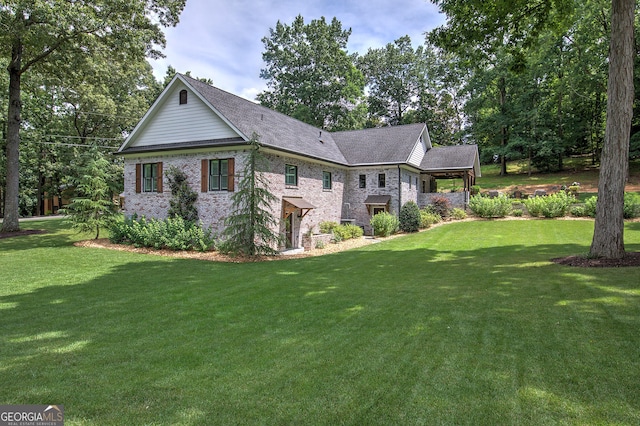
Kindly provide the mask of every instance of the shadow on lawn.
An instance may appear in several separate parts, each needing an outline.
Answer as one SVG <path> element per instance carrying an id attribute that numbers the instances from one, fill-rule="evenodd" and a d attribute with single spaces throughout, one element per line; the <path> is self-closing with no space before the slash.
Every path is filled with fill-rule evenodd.
<path id="1" fill-rule="evenodd" d="M 22 231 L 41 231 L 44 233 L 36 233 L 29 235 L 14 236 L 0 239 L 0 250 L 6 252 L 20 250 L 26 250 L 39 247 L 58 247 L 67 246 L 71 244 L 75 241 L 82 238 L 80 234 L 69 232 L 59 232 L 66 228 L 64 221 L 58 218 L 50 220 L 21 222 L 20 227 Z"/>
<path id="2" fill-rule="evenodd" d="M 69 419 L 93 422 L 174 423 L 199 424 L 213 419 L 222 423 L 263 422 L 295 423 L 314 418 L 321 423 L 374 423 L 429 418 L 435 423 L 504 423 L 613 422 L 634 423 L 640 412 L 639 356 L 640 296 L 630 270 L 577 270 L 554 265 L 547 260 L 562 253 L 584 251 L 584 246 L 508 246 L 466 251 L 438 251 L 427 249 L 387 249 L 382 245 L 323 257 L 256 264 L 220 264 L 189 260 L 156 261 L 147 259 L 113 267 L 110 272 L 78 286 L 45 286 L 33 292 L 0 297 L 2 344 L 0 360 L 4 377 L 0 397 L 4 402 L 63 403 Z"/>

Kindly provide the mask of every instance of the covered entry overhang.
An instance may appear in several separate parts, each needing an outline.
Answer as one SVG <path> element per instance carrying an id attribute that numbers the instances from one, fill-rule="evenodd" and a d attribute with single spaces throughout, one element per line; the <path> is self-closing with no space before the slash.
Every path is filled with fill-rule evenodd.
<path id="1" fill-rule="evenodd" d="M 389 204 L 391 199 L 391 195 L 368 195 L 364 202 L 370 215 L 372 216 L 381 211 L 388 212 L 389 210 Z"/>
<path id="2" fill-rule="evenodd" d="M 387 206 L 391 199 L 391 195 L 370 195 L 364 200 L 365 205 L 372 206 Z"/>
<path id="3" fill-rule="evenodd" d="M 315 206 L 305 200 L 301 197 L 283 197 L 283 214 L 284 218 L 286 218 L 300 210 L 298 217 L 302 218 L 306 216 Z"/>

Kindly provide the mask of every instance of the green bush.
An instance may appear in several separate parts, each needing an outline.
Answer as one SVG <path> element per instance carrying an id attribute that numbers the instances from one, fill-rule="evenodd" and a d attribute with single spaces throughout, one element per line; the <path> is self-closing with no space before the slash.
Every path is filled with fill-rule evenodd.
<path id="1" fill-rule="evenodd" d="M 625 219 L 632 219 L 640 216 L 640 195 L 633 193 L 625 193 L 624 197 L 623 214 Z M 581 208 L 577 206 L 571 208 L 571 213 L 575 216 L 584 216 L 595 217 L 596 215 L 597 196 L 593 196 L 585 200 L 584 207 Z"/>
<path id="2" fill-rule="evenodd" d="M 586 210 L 584 206 L 576 205 L 575 205 L 570 208 L 570 212 L 572 216 L 578 217 L 582 217 L 587 216 L 586 214 Z"/>
<path id="3" fill-rule="evenodd" d="M 362 227 L 352 224 L 346 224 L 345 227 L 348 231 L 350 235 L 350 238 L 355 239 L 362 237 L 364 235 L 364 231 Z"/>
<path id="4" fill-rule="evenodd" d="M 362 237 L 364 233 L 361 227 L 351 224 L 345 224 L 343 225 L 336 225 L 333 229 L 334 240 L 337 242 Z"/>
<path id="5" fill-rule="evenodd" d="M 420 216 L 420 210 L 417 204 L 413 201 L 409 201 L 403 205 L 400 211 L 399 218 L 399 225 L 400 229 L 404 232 L 416 232 L 419 230 L 421 221 Z"/>
<path id="6" fill-rule="evenodd" d="M 624 213 L 624 218 L 629 219 L 635 218 L 640 216 L 640 195 L 633 193 L 625 193 L 624 198 L 624 205 L 623 209 Z"/>
<path id="7" fill-rule="evenodd" d="M 433 212 L 426 208 L 420 211 L 420 228 L 425 229 L 423 228 L 428 228 L 433 224 L 441 222 L 442 218 L 437 214 Z"/>
<path id="8" fill-rule="evenodd" d="M 530 215 L 536 217 L 543 216 L 547 218 L 564 217 L 567 213 L 571 205 L 576 201 L 574 196 L 563 191 L 557 193 L 543 196 L 529 198 L 523 201 Z"/>
<path id="9" fill-rule="evenodd" d="M 518 217 L 522 217 L 523 215 L 523 210 L 519 209 L 514 209 L 512 212 L 513 216 Z"/>
<path id="10" fill-rule="evenodd" d="M 596 212 L 597 196 L 592 196 L 585 200 L 584 210 L 585 216 L 593 217 L 594 218 L 596 214 Z"/>
<path id="11" fill-rule="evenodd" d="M 374 235 L 386 237 L 398 231 L 399 225 L 399 221 L 397 217 L 389 213 L 385 212 L 381 212 L 373 216 L 370 223 L 373 229 Z"/>
<path id="12" fill-rule="evenodd" d="M 332 221 L 322 221 L 324 222 L 320 222 L 319 227 L 320 232 L 324 234 L 329 234 L 333 232 L 333 229 L 340 225 L 336 222 Z"/>
<path id="13" fill-rule="evenodd" d="M 215 248 L 215 239 L 210 230 L 206 230 L 197 224 L 186 221 L 180 217 L 158 220 L 154 219 L 148 220 L 144 217 L 139 218 L 135 216 L 117 221 L 110 227 L 110 242 L 117 244 L 129 244 L 139 247 L 149 247 L 157 249 L 188 250 L 206 251 Z"/>
<path id="14" fill-rule="evenodd" d="M 512 209 L 512 205 L 508 197 L 504 195 L 501 195 L 497 197 L 491 198 L 481 195 L 471 196 L 469 203 L 469 207 L 474 214 L 480 217 L 487 218 L 505 217 L 511 213 Z"/>
<path id="15" fill-rule="evenodd" d="M 466 213 L 463 209 L 457 208 L 453 208 L 451 212 L 451 217 L 456 220 L 462 220 L 467 218 L 467 214 Z"/>

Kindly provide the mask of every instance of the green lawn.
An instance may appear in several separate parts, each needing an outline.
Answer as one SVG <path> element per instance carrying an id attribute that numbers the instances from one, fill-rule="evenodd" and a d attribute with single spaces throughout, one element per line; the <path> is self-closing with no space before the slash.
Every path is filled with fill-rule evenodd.
<path id="1" fill-rule="evenodd" d="M 24 227 L 49 228 L 48 234 L 0 240 L 0 404 L 64 404 L 67 425 L 218 424 L 403 424 L 495 425 L 500 424 L 640 424 L 640 268 L 579 269 L 555 265 L 550 258 L 589 251 L 593 221 L 546 220 L 461 222 L 339 254 L 305 259 L 246 264 L 227 264 L 73 247 L 72 242 L 80 237 L 66 230 L 60 220 L 23 223 Z M 640 252 L 640 222 L 626 224 L 626 249 Z"/>

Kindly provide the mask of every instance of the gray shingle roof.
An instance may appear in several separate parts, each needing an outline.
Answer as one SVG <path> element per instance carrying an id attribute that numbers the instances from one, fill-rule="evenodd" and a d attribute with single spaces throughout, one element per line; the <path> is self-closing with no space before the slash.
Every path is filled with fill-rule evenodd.
<path id="1" fill-rule="evenodd" d="M 474 167 L 475 161 L 478 154 L 478 150 L 477 145 L 458 145 L 456 146 L 448 146 L 433 148 L 426 153 L 421 163 L 421 167 L 424 171 L 437 170 L 464 169 L 470 169 Z"/>
<path id="2" fill-rule="evenodd" d="M 211 105 L 248 138 L 251 138 L 254 132 L 259 135 L 259 140 L 263 145 L 280 149 L 306 156 L 346 165 L 347 161 L 335 143 L 330 132 L 322 131 L 322 138 L 319 137 L 321 130 L 315 127 L 288 116 L 186 76 L 181 76 L 211 104 Z"/>
<path id="3" fill-rule="evenodd" d="M 333 138 L 344 155 L 349 165 L 391 163 L 402 163 L 407 161 L 416 143 L 426 127 L 423 123 L 352 131 L 332 132 Z"/>
<path id="4" fill-rule="evenodd" d="M 390 164 L 402 164 L 408 161 L 414 147 L 427 127 L 422 123 L 362 130 L 331 132 L 325 131 L 278 112 L 184 75 L 178 76 L 189 85 L 246 138 L 250 139 L 254 133 L 258 134 L 260 143 L 268 147 L 304 156 L 347 166 Z M 430 149 L 425 155 L 420 168 L 425 171 L 434 170 L 469 169 L 474 167 L 478 152 L 476 145 L 464 145 Z M 202 147 L 236 145 L 243 142 L 242 137 L 205 141 L 195 141 L 167 144 L 124 148 L 124 143 L 118 153 L 147 152 L 159 150 L 184 149 Z"/>

